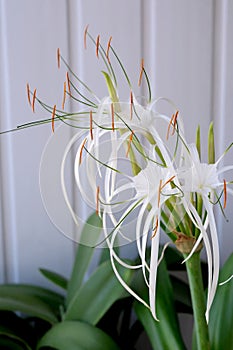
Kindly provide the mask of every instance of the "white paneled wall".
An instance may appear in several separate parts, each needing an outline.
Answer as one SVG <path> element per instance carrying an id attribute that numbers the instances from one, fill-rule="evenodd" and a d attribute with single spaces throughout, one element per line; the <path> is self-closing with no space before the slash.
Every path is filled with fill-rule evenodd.
<path id="1" fill-rule="evenodd" d="M 130 0 L 126 1 L 100 0 L 51 0 L 47 1 L 25 0 L 0 0 L 0 130 L 6 130 L 24 122 L 47 117 L 39 108 L 34 116 L 27 104 L 25 85 L 28 80 L 33 90 L 36 86 L 39 95 L 46 101 L 52 104 L 60 102 L 65 71 L 58 72 L 56 65 L 56 48 L 60 47 L 63 54 L 77 73 L 92 87 L 100 97 L 107 93 L 93 49 L 90 44 L 85 52 L 83 46 L 83 29 L 88 23 L 93 36 L 101 35 L 101 40 L 105 45 L 109 37 L 113 36 L 112 42 L 122 59 L 128 72 L 136 86 L 139 74 L 140 60 L 144 57 L 146 69 L 151 77 L 153 97 L 164 96 L 169 97 L 176 103 L 184 118 L 189 140 L 194 140 L 196 126 L 201 123 L 203 144 L 205 142 L 209 123 L 213 119 L 216 126 L 216 141 L 219 155 L 232 140 L 233 88 L 233 2 L 229 0 L 199 0 L 195 1 L 177 0 Z M 0 280 L 32 282 L 43 283 L 36 269 L 41 266 L 59 271 L 67 275 L 70 270 L 73 257 L 73 243 L 57 231 L 48 218 L 41 201 L 38 178 L 40 159 L 43 148 L 51 132 L 50 126 L 46 125 L 19 132 L 0 136 L 0 163 L 1 167 L 0 188 L 1 197 L 0 208 Z M 230 223 L 225 224 L 219 216 L 220 237 L 222 244 L 222 254 L 225 259 L 232 250 L 232 218 L 233 207 L 229 200 L 228 214 Z M 121 97 L 128 98 L 128 89 L 123 84 Z M 232 161 L 233 157 L 228 156 L 228 161 Z"/>

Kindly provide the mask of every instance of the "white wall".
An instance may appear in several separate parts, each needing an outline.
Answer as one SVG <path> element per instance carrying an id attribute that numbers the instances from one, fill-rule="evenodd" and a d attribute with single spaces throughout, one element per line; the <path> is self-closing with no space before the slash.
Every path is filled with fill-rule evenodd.
<path id="1" fill-rule="evenodd" d="M 195 127 L 200 123 L 202 130 L 202 142 L 206 141 L 207 130 L 210 120 L 214 119 L 216 130 L 217 155 L 221 153 L 232 140 L 233 90 L 233 0 L 198 0 L 194 1 L 180 0 L 130 0 L 126 1 L 100 0 L 49 0 L 45 1 L 27 0 L 0 0 L 0 130 L 8 129 L 28 121 L 42 118 L 48 116 L 39 109 L 34 116 L 27 103 L 25 85 L 29 81 L 32 89 L 36 88 L 41 97 L 53 105 L 61 99 L 64 76 L 56 68 L 56 48 L 60 47 L 64 55 L 78 74 L 101 96 L 106 93 L 102 77 L 97 71 L 98 65 L 91 45 L 84 53 L 83 44 L 83 30 L 87 23 L 94 37 L 100 34 L 102 42 L 107 42 L 109 35 L 113 36 L 113 43 L 136 85 L 138 77 L 141 57 L 144 57 L 146 67 L 151 79 L 154 97 L 165 96 L 172 99 L 182 113 L 190 140 L 194 140 Z M 1 197 L 0 208 L 0 280 L 43 283 L 37 269 L 40 265 L 68 275 L 71 267 L 74 250 L 74 244 L 57 231 L 50 221 L 43 207 L 39 190 L 38 169 L 43 148 L 51 132 L 51 127 L 47 125 L 0 136 L 0 163 L 1 167 L 0 188 Z M 232 252 L 232 204 L 228 202 L 228 214 L 230 222 L 225 225 L 219 217 L 219 228 L 223 260 Z M 228 156 L 228 162 L 232 161 L 232 156 Z"/>

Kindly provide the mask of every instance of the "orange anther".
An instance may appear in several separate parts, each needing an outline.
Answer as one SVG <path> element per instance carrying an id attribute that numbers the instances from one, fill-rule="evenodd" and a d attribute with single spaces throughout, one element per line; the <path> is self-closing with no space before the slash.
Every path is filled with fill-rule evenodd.
<path id="1" fill-rule="evenodd" d="M 90 132 L 91 140 L 93 140 L 93 122 L 92 109 L 90 112 Z"/>
<path id="2" fill-rule="evenodd" d="M 158 203 L 158 209 L 160 205 L 161 193 L 162 185 L 162 181 L 160 178 L 160 181 L 158 191 L 158 201 L 157 205 Z"/>
<path id="3" fill-rule="evenodd" d="M 109 39 L 106 52 L 106 56 L 109 63 L 110 63 L 109 54 L 110 49 L 111 45 L 112 35 Z"/>
<path id="4" fill-rule="evenodd" d="M 140 74 L 139 77 L 138 86 L 140 86 L 142 81 L 142 77 L 144 69 L 144 59 L 142 59 L 141 62 Z"/>
<path id="5" fill-rule="evenodd" d="M 223 208 L 225 209 L 226 208 L 227 200 L 227 188 L 226 181 L 224 178 L 223 182 L 224 188 L 224 203 Z"/>
<path id="6" fill-rule="evenodd" d="M 52 113 L 51 121 L 52 125 L 52 130 L 54 133 L 54 125 L 55 117 L 56 109 L 56 105 L 54 105 Z"/>
<path id="7" fill-rule="evenodd" d="M 84 32 L 84 47 L 86 50 L 87 46 L 86 42 L 88 29 L 89 25 L 87 25 Z"/>
<path id="8" fill-rule="evenodd" d="M 79 164 L 80 165 L 82 161 L 82 155 L 85 144 L 87 140 L 86 138 L 85 138 L 82 144 L 80 149 Z"/>
<path id="9" fill-rule="evenodd" d="M 66 99 L 66 82 L 64 82 L 63 94 L 62 109 L 64 110 L 65 103 Z"/>
<path id="10" fill-rule="evenodd" d="M 129 137 L 128 146 L 127 152 L 126 153 L 126 157 L 128 157 L 130 149 L 134 134 L 133 130 Z"/>
<path id="11" fill-rule="evenodd" d="M 57 63 L 59 69 L 60 67 L 60 50 L 58 47 L 57 52 Z"/>
<path id="12" fill-rule="evenodd" d="M 177 110 L 174 116 L 173 124 L 173 128 L 172 135 L 174 135 L 176 126 L 177 124 L 177 119 L 179 112 L 178 110 Z"/>
<path id="13" fill-rule="evenodd" d="M 27 96 L 29 104 L 31 107 L 31 103 L 30 92 L 30 88 L 28 82 L 27 84 Z"/>
<path id="14" fill-rule="evenodd" d="M 99 199 L 100 187 L 98 186 L 96 190 L 96 214 L 99 215 Z"/>
<path id="15" fill-rule="evenodd" d="M 112 130 L 114 131 L 115 130 L 114 121 L 114 107 L 112 102 L 111 105 L 111 109 L 112 123 Z"/>
<path id="16" fill-rule="evenodd" d="M 70 81 L 69 74 L 70 73 L 66 72 L 66 77 L 67 81 L 68 89 L 69 94 L 71 94 L 71 86 Z"/>
<path id="17" fill-rule="evenodd" d="M 133 94 L 131 90 L 130 95 L 130 120 L 132 120 L 133 112 Z"/>
<path id="18" fill-rule="evenodd" d="M 32 111 L 35 112 L 35 107 L 36 93 L 36 89 L 34 89 L 32 101 L 31 107 L 32 105 Z"/>
<path id="19" fill-rule="evenodd" d="M 175 117 L 175 115 L 173 114 L 170 120 L 167 131 L 166 140 L 168 140 L 170 132 L 170 129 L 172 124 Z"/>
<path id="20" fill-rule="evenodd" d="M 174 179 L 176 175 L 174 175 L 169 179 L 161 186 L 161 190 L 169 183 Z"/>
<path id="21" fill-rule="evenodd" d="M 158 222 L 159 224 L 158 220 L 158 216 L 156 216 L 156 220 L 155 227 L 153 231 L 153 233 L 151 237 L 151 239 L 155 237 L 158 229 Z"/>
<path id="22" fill-rule="evenodd" d="M 99 51 L 100 39 L 100 35 L 98 35 L 96 41 L 96 55 L 98 59 L 99 57 Z"/>

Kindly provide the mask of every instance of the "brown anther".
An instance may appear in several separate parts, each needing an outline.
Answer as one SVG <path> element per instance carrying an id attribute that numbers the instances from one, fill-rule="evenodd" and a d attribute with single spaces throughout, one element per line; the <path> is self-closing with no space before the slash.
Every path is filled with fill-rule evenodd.
<path id="1" fill-rule="evenodd" d="M 111 110 L 112 124 L 112 130 L 114 131 L 115 130 L 114 119 L 114 107 L 112 102 L 111 105 Z"/>
<path id="2" fill-rule="evenodd" d="M 54 132 L 54 125 L 55 117 L 56 109 L 56 105 L 54 105 L 52 113 L 51 121 L 52 127 L 52 132 Z"/>
<path id="3" fill-rule="evenodd" d="M 97 186 L 96 193 L 96 214 L 99 215 L 99 198 L 100 188 L 101 187 Z"/>
<path id="4" fill-rule="evenodd" d="M 139 77 L 138 86 L 140 86 L 142 81 L 142 77 L 144 70 L 144 59 L 142 59 L 141 62 L 140 74 Z"/>
<path id="5" fill-rule="evenodd" d="M 175 115 L 173 114 L 170 120 L 167 131 L 166 140 L 168 140 L 170 132 L 170 129 L 175 117 Z"/>
<path id="6" fill-rule="evenodd" d="M 126 153 L 126 157 L 128 157 L 130 149 L 134 134 L 134 132 L 133 130 L 129 137 L 128 146 L 128 148 Z"/>
<path id="7" fill-rule="evenodd" d="M 31 107 L 32 105 L 32 111 L 35 112 L 35 107 L 36 93 L 36 89 L 34 89 L 32 101 Z"/>
<path id="8" fill-rule="evenodd" d="M 62 110 L 63 109 L 64 110 L 65 103 L 66 99 L 66 82 L 64 82 L 63 93 Z"/>
<path id="9" fill-rule="evenodd" d="M 66 76 L 68 89 L 69 94 L 71 94 L 71 86 L 70 81 L 69 74 L 70 73 L 66 72 Z"/>
<path id="10" fill-rule="evenodd" d="M 176 175 L 173 176 L 169 179 L 161 186 L 161 190 L 169 183 L 174 179 Z"/>
<path id="11" fill-rule="evenodd" d="M 30 88 L 28 82 L 27 84 L 27 96 L 29 104 L 31 107 L 31 103 L 30 92 Z"/>
<path id="12" fill-rule="evenodd" d="M 60 50 L 58 47 L 57 52 L 57 63 L 59 69 L 60 67 Z"/>
<path id="13" fill-rule="evenodd" d="M 155 227 L 153 231 L 153 233 L 151 237 L 152 240 L 156 235 L 158 228 L 158 222 L 159 224 L 158 220 L 158 216 L 156 216 L 156 220 Z"/>
<path id="14" fill-rule="evenodd" d="M 93 140 L 93 121 L 92 110 L 90 110 L 90 132 L 91 140 Z"/>
<path id="15" fill-rule="evenodd" d="M 79 161 L 79 165 L 81 165 L 82 159 L 82 155 L 85 144 L 87 140 L 86 138 L 85 138 L 81 146 L 80 151 Z"/>
<path id="16" fill-rule="evenodd" d="M 100 39 L 100 35 L 98 35 L 96 41 L 96 55 L 98 59 L 99 57 L 99 51 Z"/>
<path id="17" fill-rule="evenodd" d="M 89 25 L 87 25 L 84 31 L 84 46 L 85 50 L 87 47 L 87 42 L 86 44 L 87 39 L 86 41 L 87 37 L 87 34 Z"/>
<path id="18" fill-rule="evenodd" d="M 226 208 L 227 200 L 227 186 L 225 178 L 223 181 L 224 189 L 223 188 L 224 192 L 224 201 L 223 208 L 225 209 Z"/>
<path id="19" fill-rule="evenodd" d="M 179 112 L 178 110 L 177 110 L 174 116 L 173 123 L 173 130 L 171 135 L 174 135 L 176 126 L 177 124 L 177 120 Z"/>
<path id="20" fill-rule="evenodd" d="M 110 63 L 109 54 L 110 49 L 111 45 L 112 35 L 109 39 L 106 52 L 106 56 L 109 63 Z"/>
<path id="21" fill-rule="evenodd" d="M 131 90 L 130 95 L 130 120 L 132 120 L 133 112 L 133 94 Z"/>
<path id="22" fill-rule="evenodd" d="M 161 193 L 162 185 L 162 181 L 160 178 L 160 181 L 158 191 L 158 201 L 157 205 L 158 203 L 158 209 L 160 205 Z"/>

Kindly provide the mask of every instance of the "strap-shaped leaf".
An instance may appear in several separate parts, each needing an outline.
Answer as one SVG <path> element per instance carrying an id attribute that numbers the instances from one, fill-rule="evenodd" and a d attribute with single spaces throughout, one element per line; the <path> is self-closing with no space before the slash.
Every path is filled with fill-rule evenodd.
<path id="1" fill-rule="evenodd" d="M 171 349 L 182 350 L 186 349 L 182 339 L 176 314 L 174 304 L 174 298 L 171 284 L 167 270 L 166 265 L 164 261 L 162 261 L 158 269 L 156 302 L 157 300 L 157 314 L 160 322 L 155 321 L 152 316 L 150 310 L 140 303 L 136 301 L 134 307 L 138 318 L 141 322 L 150 340 L 153 349 L 158 350 Z M 139 292 L 142 293 L 145 299 L 147 298 L 148 291 L 144 288 Z"/>
<path id="2" fill-rule="evenodd" d="M 28 315 L 38 317 L 51 323 L 52 324 L 58 322 L 58 317 L 60 305 L 63 304 L 63 297 L 56 293 L 44 288 L 29 285 L 15 284 L 0 285 L 0 310 L 19 311 L 24 313 Z"/>
<path id="3" fill-rule="evenodd" d="M 89 266 L 92 257 L 95 249 L 81 244 L 78 247 L 74 264 L 70 280 L 68 286 L 67 299 L 66 301 L 68 305 L 81 286 L 86 272 Z M 102 227 L 102 221 L 96 213 L 93 213 L 86 222 L 84 226 L 81 234 L 81 238 L 87 236 L 92 237 L 92 242 L 94 245 L 97 241 L 101 231 Z M 81 241 L 85 241 L 85 239 L 81 239 Z"/>
<path id="4" fill-rule="evenodd" d="M 49 346 L 59 350 L 119 350 L 118 346 L 114 342 L 108 335 L 101 330 L 88 324 L 82 322 L 74 321 L 66 321 L 61 323 L 57 324 L 49 330 L 41 340 L 38 345 L 37 349 L 47 346 Z"/>
<path id="5" fill-rule="evenodd" d="M 57 273 L 47 269 L 41 268 L 39 270 L 43 276 L 47 278 L 50 281 L 56 285 L 60 287 L 65 290 L 67 289 L 68 281 L 65 277 Z"/>
<path id="6" fill-rule="evenodd" d="M 117 279 L 114 274 L 110 261 L 106 261 L 99 266 L 90 277 L 86 283 L 77 291 L 69 305 L 66 313 L 64 316 L 64 320 L 82 320 L 94 325 L 97 323 L 109 308 L 116 300 L 124 296 L 126 292 Z M 119 267 L 119 271 L 124 280 L 129 283 L 131 276 L 131 271 L 121 267 Z"/>

